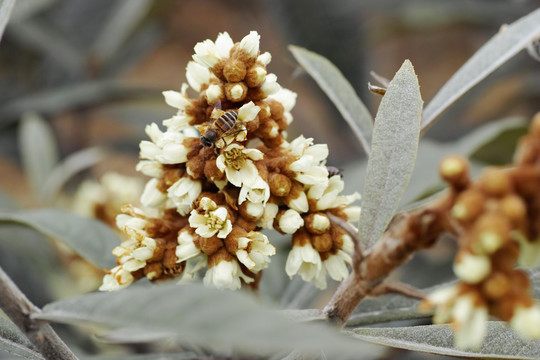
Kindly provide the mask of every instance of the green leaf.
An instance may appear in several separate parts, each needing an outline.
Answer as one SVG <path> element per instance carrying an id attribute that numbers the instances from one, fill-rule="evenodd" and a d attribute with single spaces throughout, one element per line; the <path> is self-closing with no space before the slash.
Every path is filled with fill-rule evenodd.
<path id="1" fill-rule="evenodd" d="M 416 158 L 419 137 L 422 103 L 417 77 L 410 61 L 406 60 L 391 82 L 382 100 L 376 117 L 372 145 L 372 151 L 368 161 L 363 193 L 362 209 L 359 225 L 360 238 L 366 248 L 374 244 L 379 238 L 393 216 L 411 176 Z"/>
<path id="2" fill-rule="evenodd" d="M 3 0 L 1 4 L 0 5 L 0 40 L 1 40 L 5 29 L 9 20 L 13 7 L 15 3 L 15 0 Z"/>
<path id="3" fill-rule="evenodd" d="M 42 209 L 38 210 L 19 211 L 7 213 L 5 212 L 0 212 L 0 222 L 16 222 L 31 227 L 44 234 L 58 239 L 70 247 L 80 255 L 100 268 L 112 268 L 115 264 L 115 260 L 110 251 L 120 243 L 119 238 L 110 228 L 96 220 L 82 217 L 69 212 L 53 209 Z"/>
<path id="4" fill-rule="evenodd" d="M 300 64 L 313 78 L 334 104 L 351 128 L 353 132 L 360 142 L 366 153 L 370 154 L 370 145 L 373 128 L 373 120 L 371 115 L 350 84 L 340 71 L 326 58 L 303 48 L 295 46 L 289 46 L 289 49 Z"/>
<path id="5" fill-rule="evenodd" d="M 42 360 L 44 359 L 31 343 L 17 327 L 10 321 L 0 316 L 0 350 L 28 359 L 38 360 Z"/>
<path id="6" fill-rule="evenodd" d="M 410 350 L 453 356 L 480 358 L 507 359 L 537 359 L 540 352 L 540 341 L 528 341 L 523 339 L 504 323 L 491 321 L 488 325 L 487 335 L 480 351 L 462 350 L 454 348 L 454 334 L 449 325 L 435 325 L 393 328 L 360 328 L 353 331 L 355 337 L 372 343 Z"/>
<path id="7" fill-rule="evenodd" d="M 422 127 L 423 132 L 433 123 L 436 118 L 458 99 L 469 90 L 508 60 L 532 42 L 534 38 L 540 35 L 540 9 L 537 9 L 508 26 L 503 28 L 481 48 L 459 69 L 426 106 L 423 114 Z"/>
<path id="8" fill-rule="evenodd" d="M 111 293 L 95 293 L 59 301 L 45 306 L 42 312 L 35 317 L 44 320 L 76 324 L 89 323 L 109 327 L 126 327 L 144 328 L 149 336 L 154 333 L 173 336 L 183 342 L 215 349 L 235 349 L 241 352 L 261 356 L 263 352 L 288 351 L 295 349 L 312 352 L 322 350 L 330 354 L 330 358 L 341 358 L 347 354 L 358 353 L 369 354 L 373 348 L 344 336 L 335 329 L 321 324 L 309 324 L 293 322 L 278 312 L 266 307 L 250 294 L 241 292 L 222 291 L 199 284 L 164 284 L 164 285 L 140 288 L 131 288 Z"/>
<path id="9" fill-rule="evenodd" d="M 46 121 L 38 115 L 34 113 L 25 113 L 22 118 L 19 134 L 20 148 L 24 167 L 35 194 L 40 197 L 43 195 L 44 185 L 57 162 L 59 158 L 57 144 L 52 129 Z"/>

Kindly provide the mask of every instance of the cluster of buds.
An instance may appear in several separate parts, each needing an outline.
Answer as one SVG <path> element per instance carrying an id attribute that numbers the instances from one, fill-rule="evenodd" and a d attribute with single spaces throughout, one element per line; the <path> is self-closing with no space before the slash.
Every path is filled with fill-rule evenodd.
<path id="1" fill-rule="evenodd" d="M 119 289 L 142 277 L 154 280 L 173 278 L 190 279 L 207 267 L 203 282 L 220 288 L 237 289 L 246 284 L 256 288 L 262 270 L 268 266 L 275 249 L 261 229 L 273 229 L 292 236 L 292 247 L 286 263 L 286 272 L 290 277 L 297 275 L 321 288 L 326 288 L 327 275 L 338 281 L 347 277 L 354 242 L 342 229 L 331 222 L 328 213 L 353 223 L 359 219 L 360 207 L 349 205 L 359 198 L 358 194 L 347 196 L 341 195 L 344 184 L 339 174 L 331 176 L 325 164 L 328 153 L 327 146 L 301 136 L 288 143 L 285 132 L 292 119 L 291 110 L 296 102 L 296 94 L 280 86 L 275 75 L 267 72 L 266 67 L 271 59 L 270 53 L 259 53 L 259 35 L 254 31 L 235 44 L 227 33 L 220 33 L 215 42 L 207 40 L 196 45 L 193 60 L 187 66 L 186 77 L 189 84 L 184 84 L 180 91 L 164 91 L 166 103 L 178 110 L 177 114 L 163 121 L 164 132 L 154 122 L 145 129 L 151 141 L 142 141 L 138 170 L 151 177 L 141 195 L 142 208 L 124 206 L 124 214 L 117 216 L 117 226 L 129 237 L 112 251 L 117 257 L 117 266 L 105 276 L 101 290 Z M 188 95 L 189 87 L 197 94 L 193 98 Z"/>
<path id="2" fill-rule="evenodd" d="M 506 322 L 525 338 L 540 338 L 540 307 L 532 297 L 530 282 L 527 273 L 515 266 L 534 267 L 540 258 L 540 112 L 533 119 L 528 135 L 521 139 L 515 157 L 515 167 L 489 168 L 476 181 L 470 181 L 468 174 L 468 163 L 460 157 L 448 157 L 441 162 L 440 169 L 441 176 L 449 184 L 453 203 L 449 215 L 451 227 L 458 237 L 458 251 L 454 264 L 454 273 L 459 278 L 456 284 L 436 291 L 428 296 L 423 304 L 424 308 L 436 306 L 434 323 L 452 322 L 456 333 L 456 346 L 463 348 L 476 348 L 480 346 L 485 335 L 489 315 L 493 316 Z"/>

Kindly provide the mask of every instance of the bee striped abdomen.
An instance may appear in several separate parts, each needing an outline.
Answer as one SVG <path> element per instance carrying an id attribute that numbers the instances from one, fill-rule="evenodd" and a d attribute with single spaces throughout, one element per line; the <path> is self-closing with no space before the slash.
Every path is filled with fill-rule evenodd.
<path id="1" fill-rule="evenodd" d="M 238 118 L 238 111 L 234 110 L 230 110 L 232 111 L 228 111 L 223 114 L 215 121 L 215 125 L 222 133 L 226 133 L 228 131 L 233 128 Z"/>

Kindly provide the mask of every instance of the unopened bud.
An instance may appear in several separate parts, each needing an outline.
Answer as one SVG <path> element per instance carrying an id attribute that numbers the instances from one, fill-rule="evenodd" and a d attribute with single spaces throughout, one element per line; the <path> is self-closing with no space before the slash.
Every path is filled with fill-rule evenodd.
<path id="1" fill-rule="evenodd" d="M 149 280 L 153 280 L 158 278 L 162 275 L 163 271 L 161 263 L 154 263 L 150 264 L 144 268 L 144 274 Z"/>
<path id="2" fill-rule="evenodd" d="M 530 129 L 530 133 L 535 137 L 539 139 L 540 139 L 540 112 L 539 112 L 535 114 L 531 122 Z"/>
<path id="3" fill-rule="evenodd" d="M 500 207 L 501 210 L 512 222 L 517 223 L 521 222 L 526 217 L 527 213 L 526 205 L 524 201 L 519 196 L 511 194 L 506 196 L 501 200 Z"/>
<path id="4" fill-rule="evenodd" d="M 482 287 L 483 292 L 487 298 L 492 299 L 497 299 L 505 296 L 510 289 L 510 284 L 508 276 L 501 272 L 497 272 L 490 275 L 483 284 Z"/>
<path id="5" fill-rule="evenodd" d="M 463 157 L 459 156 L 446 156 L 441 162 L 439 168 L 439 172 L 441 177 L 447 182 L 452 185 L 460 188 L 466 186 L 469 180 L 469 164 Z"/>
<path id="6" fill-rule="evenodd" d="M 328 231 L 330 227 L 330 222 L 329 218 L 325 215 L 321 213 L 315 213 L 309 215 L 305 217 L 304 222 L 305 220 L 305 225 L 308 231 L 313 234 L 322 234 Z"/>
<path id="7" fill-rule="evenodd" d="M 491 169 L 485 172 L 480 179 L 480 186 L 488 195 L 497 197 L 502 196 L 511 192 L 513 186 L 510 178 L 507 172 L 503 170 Z"/>
<path id="8" fill-rule="evenodd" d="M 452 216 L 457 219 L 463 221 L 467 222 L 472 220 L 482 213 L 484 209 L 485 196 L 479 191 L 475 190 L 467 190 L 462 193 L 458 197 L 456 202 L 451 211 Z"/>
<path id="9" fill-rule="evenodd" d="M 477 250 L 481 252 L 485 252 L 491 254 L 498 250 L 508 239 L 511 228 L 510 220 L 504 215 L 497 213 L 489 213 L 480 217 L 477 221 L 474 226 L 475 238 L 474 236 Z"/>
<path id="10" fill-rule="evenodd" d="M 280 197 L 288 195 L 291 189 L 291 180 L 286 176 L 282 174 L 276 173 L 271 173 L 269 180 L 269 185 L 272 196 L 273 195 Z"/>
<path id="11" fill-rule="evenodd" d="M 275 220 L 275 225 L 278 224 L 278 230 L 284 233 L 291 234 L 295 233 L 298 229 L 304 225 L 304 221 L 298 212 L 294 210 L 290 209 L 283 212 L 278 213 Z"/>
<path id="12" fill-rule="evenodd" d="M 228 82 L 238 82 L 243 80 L 246 75 L 246 67 L 243 61 L 237 59 L 231 58 L 225 64 L 223 70 L 223 74 Z"/>
<path id="13" fill-rule="evenodd" d="M 256 221 L 260 219 L 263 215 L 264 213 L 264 205 L 261 203 L 253 203 L 248 201 L 244 201 L 239 207 L 239 209 L 241 216 L 250 221 Z"/>
<path id="14" fill-rule="evenodd" d="M 221 86 L 214 84 L 210 84 L 206 90 L 206 96 L 208 104 L 215 104 L 217 101 L 222 99 L 223 95 L 223 91 L 221 87 Z"/>
<path id="15" fill-rule="evenodd" d="M 330 251 L 332 247 L 332 239 L 330 233 L 323 233 L 325 234 L 317 235 L 313 235 L 312 237 L 312 241 L 311 241 L 313 246 L 317 251 L 321 253 Z"/>
<path id="16" fill-rule="evenodd" d="M 227 83 L 225 86 L 225 93 L 228 100 L 234 102 L 238 102 L 244 100 L 247 94 L 247 87 L 244 83 L 238 82 L 240 83 Z"/>
<path id="17" fill-rule="evenodd" d="M 246 82 L 249 87 L 260 87 L 263 83 L 267 74 L 265 67 L 258 64 L 256 64 L 250 68 L 247 72 L 246 78 Z"/>
<path id="18" fill-rule="evenodd" d="M 458 278 L 462 280 L 467 283 L 477 283 L 481 281 L 490 273 L 491 269 L 491 265 L 490 260 L 487 256 L 483 255 L 474 255 L 470 253 L 466 252 L 461 252 L 456 258 L 453 268 L 454 272 Z"/>

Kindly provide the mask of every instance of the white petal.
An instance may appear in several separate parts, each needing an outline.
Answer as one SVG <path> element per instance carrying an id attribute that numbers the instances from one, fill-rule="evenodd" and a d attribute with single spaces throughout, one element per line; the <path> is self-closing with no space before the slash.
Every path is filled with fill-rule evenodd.
<path id="1" fill-rule="evenodd" d="M 191 102 L 181 93 L 176 91 L 170 90 L 166 91 L 161 92 L 165 98 L 166 103 L 170 106 L 176 108 L 180 110 L 184 110 L 185 108 L 191 104 Z"/>
<path id="2" fill-rule="evenodd" d="M 259 52 L 259 45 L 260 35 L 255 31 L 251 31 L 250 33 L 241 40 L 239 44 L 239 48 L 243 49 L 245 51 L 253 58 L 257 57 Z"/>
<path id="3" fill-rule="evenodd" d="M 195 91 L 200 92 L 203 84 L 208 84 L 210 81 L 210 71 L 205 67 L 193 61 L 190 61 L 187 66 L 186 75 L 187 80 L 189 84 Z"/>
<path id="4" fill-rule="evenodd" d="M 458 278 L 468 283 L 477 283 L 483 280 L 491 271 L 491 264 L 490 260 L 487 256 L 483 255 L 475 255 L 468 253 L 462 253 L 457 259 L 453 267 L 454 272 Z"/>
<path id="5" fill-rule="evenodd" d="M 198 63 L 206 67 L 211 68 L 218 63 L 220 59 L 217 52 L 216 45 L 210 40 L 205 40 L 205 41 L 197 43 L 194 48 L 196 54 L 192 58 Z"/>
<path id="6" fill-rule="evenodd" d="M 159 190 L 157 189 L 158 179 L 154 178 L 149 181 L 146 185 L 142 194 L 140 198 L 141 202 L 144 206 L 151 207 L 159 207 L 164 204 L 167 199 L 167 196 Z"/>
<path id="7" fill-rule="evenodd" d="M 294 234 L 298 229 L 304 225 L 304 221 L 298 212 L 292 209 L 289 209 L 283 213 L 279 220 L 279 226 L 282 231 L 288 234 Z"/>
<path id="8" fill-rule="evenodd" d="M 217 38 L 215 43 L 216 47 L 216 52 L 218 56 L 224 59 L 229 57 L 230 51 L 234 44 L 234 43 L 230 36 L 227 32 L 224 32 L 219 34 Z"/>
<path id="9" fill-rule="evenodd" d="M 251 101 L 249 103 L 245 104 L 241 107 L 239 108 L 238 113 L 238 119 L 244 122 L 248 122 L 253 120 L 257 116 L 260 111 L 260 107 L 256 105 Z"/>
<path id="10" fill-rule="evenodd" d="M 270 53 L 269 52 L 265 52 L 265 53 L 259 55 L 257 59 L 257 61 L 261 63 L 266 66 L 267 65 L 271 62 L 271 58 L 272 58 Z"/>

